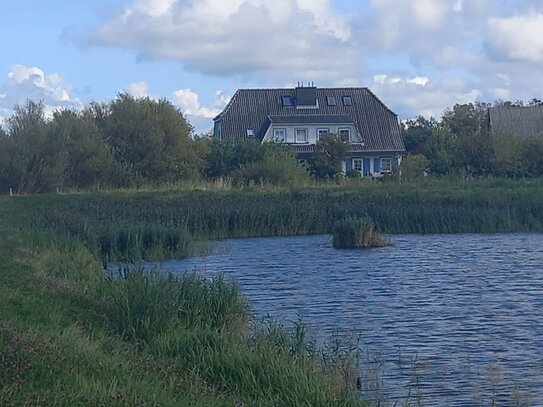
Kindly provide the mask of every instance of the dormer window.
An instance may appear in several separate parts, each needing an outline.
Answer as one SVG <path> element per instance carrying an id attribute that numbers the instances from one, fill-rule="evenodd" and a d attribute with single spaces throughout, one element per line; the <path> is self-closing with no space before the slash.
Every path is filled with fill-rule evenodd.
<path id="1" fill-rule="evenodd" d="M 351 137 L 351 133 L 350 128 L 339 128 L 338 130 L 338 134 L 342 137 L 341 138 L 347 141 L 352 141 Z"/>
<path id="2" fill-rule="evenodd" d="M 247 138 L 248 137 L 254 137 L 254 133 L 253 129 L 249 128 L 246 131 Z"/>
<path id="3" fill-rule="evenodd" d="M 282 103 L 283 107 L 290 107 L 294 106 L 294 102 L 292 96 L 288 95 L 283 95 L 282 98 Z"/>
<path id="4" fill-rule="evenodd" d="M 336 98 L 332 96 L 328 96 L 326 99 L 327 101 L 327 105 L 330 106 L 336 106 L 337 102 L 336 104 Z"/>
<path id="5" fill-rule="evenodd" d="M 343 105 L 346 106 L 352 106 L 352 97 L 347 95 L 342 97 Z"/>

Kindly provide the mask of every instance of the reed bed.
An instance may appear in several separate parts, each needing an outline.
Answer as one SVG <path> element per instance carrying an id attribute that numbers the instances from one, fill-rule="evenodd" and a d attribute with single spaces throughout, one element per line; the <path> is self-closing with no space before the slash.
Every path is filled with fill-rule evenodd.
<path id="1" fill-rule="evenodd" d="M 248 190 L 219 192 L 205 191 L 189 191 L 146 193 L 115 193 L 100 195 L 60 195 L 48 197 L 50 204 L 42 206 L 44 224 L 58 233 L 80 238 L 107 259 L 183 257 L 191 252 L 190 241 L 218 238 L 258 236 L 277 236 L 331 233 L 336 223 L 344 219 L 369 217 L 374 221 L 377 229 L 384 233 L 468 233 L 543 232 L 543 188 L 540 181 L 517 181 L 488 180 L 464 182 L 423 183 L 419 185 L 375 184 L 336 188 L 312 188 L 295 191 Z"/>
<path id="2" fill-rule="evenodd" d="M 366 218 L 351 218 L 340 221 L 334 226 L 333 233 L 333 247 L 341 249 L 368 248 L 375 247 L 383 247 L 391 244 L 376 229 L 375 223 L 370 218 L 364 217 Z"/>

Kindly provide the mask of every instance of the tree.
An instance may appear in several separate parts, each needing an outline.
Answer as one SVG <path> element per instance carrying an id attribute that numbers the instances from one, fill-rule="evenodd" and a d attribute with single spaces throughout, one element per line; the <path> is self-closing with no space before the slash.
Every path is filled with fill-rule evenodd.
<path id="1" fill-rule="evenodd" d="M 439 125 L 433 133 L 428 142 L 428 155 L 430 160 L 430 164 L 429 166 L 432 173 L 439 175 L 443 175 L 451 173 L 454 169 L 455 159 L 458 155 L 458 140 L 456 136 L 452 134 L 449 128 L 443 125 Z"/>
<path id="2" fill-rule="evenodd" d="M 455 161 L 458 168 L 463 170 L 472 175 L 483 175 L 487 174 L 491 171 L 493 158 L 492 147 L 492 141 L 489 133 L 488 124 L 488 109 L 489 105 L 484 103 L 470 103 L 462 105 L 455 105 L 452 110 L 445 111 L 442 122 L 458 140 L 458 146 L 457 155 Z"/>
<path id="3" fill-rule="evenodd" d="M 193 129 L 180 111 L 165 99 L 155 100 L 148 97 L 137 99 L 125 93 L 119 95 L 107 107 L 94 104 L 89 112 L 103 132 L 107 142 L 111 147 L 115 158 L 123 169 L 139 180 L 156 182 L 173 181 L 181 179 L 190 179 L 199 177 L 204 163 L 194 151 L 191 137 Z"/>
<path id="4" fill-rule="evenodd" d="M 309 167 L 310 171 L 315 178 L 320 179 L 333 178 L 342 172 L 342 164 L 345 159 L 350 147 L 348 141 L 342 136 L 334 134 L 325 134 L 327 135 L 321 136 L 316 146 L 316 153 L 314 158 L 308 160 Z"/>
<path id="5" fill-rule="evenodd" d="M 427 145 L 428 141 L 436 127 L 437 123 L 435 119 L 431 118 L 428 120 L 422 116 L 418 116 L 415 120 L 408 120 L 404 123 L 402 123 L 402 136 L 407 154 L 427 154 Z"/>
<path id="6" fill-rule="evenodd" d="M 16 104 L 13 116 L 8 119 L 8 130 L 10 149 L 9 166 L 11 174 L 11 182 L 18 192 L 30 193 L 51 191 L 63 185 L 63 173 L 67 158 L 64 140 L 61 135 L 52 132 L 49 124 L 45 119 L 43 103 L 28 101 L 22 106 Z"/>
<path id="7" fill-rule="evenodd" d="M 102 133 L 92 118 L 87 115 L 68 110 L 54 112 L 50 130 L 65 140 L 67 156 L 66 165 L 64 171 L 64 177 L 65 185 L 73 188 L 109 184 L 116 175 L 116 168 L 110 148 L 105 142 Z"/>

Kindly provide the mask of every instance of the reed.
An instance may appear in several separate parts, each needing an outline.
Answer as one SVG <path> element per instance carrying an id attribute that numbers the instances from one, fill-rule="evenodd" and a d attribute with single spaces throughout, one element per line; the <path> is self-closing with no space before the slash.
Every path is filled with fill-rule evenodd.
<path id="1" fill-rule="evenodd" d="M 537 180 L 511 182 L 507 180 L 480 180 L 476 181 L 431 181 L 408 185 L 364 183 L 324 188 L 308 188 L 292 191 L 259 189 L 223 191 L 202 191 L 124 192 L 101 194 L 39 196 L 42 226 L 60 235 L 66 235 L 84 240 L 91 249 L 109 260 L 126 260 L 130 258 L 151 258 L 182 257 L 192 253 L 191 241 L 233 237 L 302 235 L 307 234 L 332 233 L 335 225 L 343 219 L 368 217 L 373 220 L 377 229 L 384 233 L 472 233 L 543 232 L 543 181 Z M 26 205 L 38 205 L 38 197 L 15 198 Z"/>
<path id="2" fill-rule="evenodd" d="M 351 218 L 340 221 L 334 226 L 333 233 L 333 247 L 341 249 L 366 248 L 377 247 L 383 247 L 391 244 L 376 229 L 375 223 L 370 218 L 364 217 L 366 218 Z"/>

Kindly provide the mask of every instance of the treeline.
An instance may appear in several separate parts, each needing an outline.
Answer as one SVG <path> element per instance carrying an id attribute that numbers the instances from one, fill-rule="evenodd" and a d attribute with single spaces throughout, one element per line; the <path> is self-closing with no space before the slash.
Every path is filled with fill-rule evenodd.
<path id="1" fill-rule="evenodd" d="M 492 106 L 486 103 L 471 103 L 456 106 L 445 111 L 441 121 L 437 121 L 432 118 L 428 120 L 422 117 L 404 122 L 402 131 L 405 145 L 408 154 L 402 166 L 402 174 L 407 180 L 429 174 L 438 176 L 457 175 L 467 176 L 525 177 L 543 177 L 543 132 L 539 138 L 522 138 L 510 133 L 491 132 L 487 110 Z M 496 105 L 523 106 L 524 102 L 497 102 Z M 543 102 L 533 98 L 527 105 L 532 106 L 541 105 Z"/>
<path id="2" fill-rule="evenodd" d="M 205 178 L 228 177 L 239 183 L 264 179 L 268 182 L 286 184 L 308 177 L 307 172 L 298 163 L 292 150 L 276 145 L 262 145 L 255 143 L 232 144 L 219 142 L 208 137 L 194 137 L 193 129 L 181 111 L 165 99 L 159 100 L 148 98 L 137 99 L 127 94 L 122 94 L 108 103 L 92 103 L 82 111 L 60 110 L 54 112 L 51 119 L 46 117 L 43 104 L 30 101 L 21 106 L 15 106 L 14 113 L 7 121 L 6 131 L 0 128 L 0 192 L 5 193 L 11 189 L 15 193 L 31 193 L 70 189 L 106 187 L 112 188 L 182 182 Z"/>
<path id="3" fill-rule="evenodd" d="M 196 137 L 192 127 L 181 111 L 165 99 L 137 98 L 122 93 L 109 103 L 92 103 L 82 111 L 58 110 L 50 118 L 46 117 L 43 104 L 30 101 L 14 108 L 14 114 L 8 119 L 4 131 L 0 126 L 0 193 L 33 193 L 59 190 L 133 187 L 204 180 L 227 179 L 235 185 L 249 185 L 261 183 L 288 186 L 303 185 L 310 179 L 336 179 L 341 176 L 341 164 L 348 151 L 348 143 L 333 133 L 320 138 L 315 157 L 303 163 L 297 162 L 293 148 L 270 143 L 262 144 L 255 142 L 232 143 L 216 140 L 208 135 Z M 445 112 L 441 121 L 420 117 L 403 124 L 403 137 L 408 154 L 402 165 L 401 177 L 408 181 L 425 175 L 456 176 L 543 177 L 543 138 L 523 139 L 510 134 L 491 134 L 488 123 L 488 104 L 476 103 L 455 106 Z M 533 99 L 530 104 L 542 104 L 539 100 Z"/>

